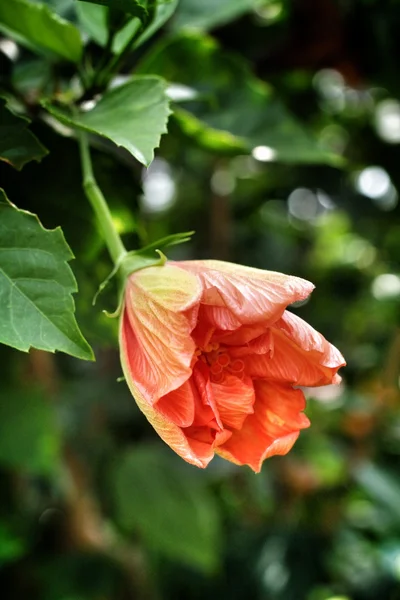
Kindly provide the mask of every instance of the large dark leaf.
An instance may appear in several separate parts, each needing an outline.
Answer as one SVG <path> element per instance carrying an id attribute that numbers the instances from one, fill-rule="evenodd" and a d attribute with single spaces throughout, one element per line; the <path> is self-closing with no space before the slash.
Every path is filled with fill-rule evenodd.
<path id="1" fill-rule="evenodd" d="M 52 352 L 59 350 L 82 359 L 93 359 L 92 350 L 80 332 L 74 317 L 74 302 L 71 294 L 77 291 L 76 281 L 67 261 L 74 258 L 60 228 L 51 231 L 44 229 L 35 215 L 18 209 L 9 202 L 1 189 L 0 196 L 0 311 L 2 317 L 0 327 L 0 342 L 26 352 L 32 347 Z"/>

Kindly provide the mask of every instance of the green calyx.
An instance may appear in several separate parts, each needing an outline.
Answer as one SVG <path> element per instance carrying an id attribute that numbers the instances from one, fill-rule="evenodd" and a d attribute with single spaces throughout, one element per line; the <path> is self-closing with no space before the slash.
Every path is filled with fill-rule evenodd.
<path id="1" fill-rule="evenodd" d="M 100 285 L 98 290 L 93 300 L 93 305 L 95 304 L 99 295 L 107 286 L 114 276 L 117 276 L 119 281 L 119 299 L 117 309 L 112 313 L 105 311 L 103 312 L 110 318 L 118 317 L 121 311 L 125 286 L 127 280 L 130 275 L 135 272 L 142 269 L 155 266 L 163 266 L 168 260 L 166 256 L 160 249 L 187 242 L 191 239 L 194 231 L 190 231 L 171 235 L 160 239 L 153 243 L 141 249 L 124 253 L 116 263 L 112 271 Z"/>

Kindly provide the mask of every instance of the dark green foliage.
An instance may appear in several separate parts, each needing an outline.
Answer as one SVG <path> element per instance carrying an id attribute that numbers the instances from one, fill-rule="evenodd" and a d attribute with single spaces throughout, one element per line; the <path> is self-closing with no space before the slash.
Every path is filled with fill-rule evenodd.
<path id="1" fill-rule="evenodd" d="M 20 118 L 7 108 L 5 99 L 0 98 L 0 133 L 1 137 L 0 150 L 0 159 L 10 164 L 20 170 L 27 162 L 34 160 L 40 161 L 47 152 L 46 150 L 29 130 L 28 127 L 29 121 L 24 118 Z"/>
<path id="2" fill-rule="evenodd" d="M 15 600 L 400 600 L 400 337 L 399 333 L 400 297 L 400 89 L 398 80 L 400 3 L 372 0 L 293 2 L 270 0 L 118 0 L 109 13 L 106 0 L 0 0 L 0 182 L 13 206 L 2 196 L 0 223 L 0 598 Z M 127 248 L 133 250 L 180 232 L 197 230 L 189 242 L 164 249 L 172 259 L 217 258 L 298 275 L 314 281 L 317 288 L 308 302 L 292 309 L 340 348 L 348 362 L 342 387 L 306 391 L 311 428 L 303 432 L 290 455 L 268 459 L 259 475 L 216 458 L 204 472 L 185 464 L 157 438 L 122 381 L 117 348 L 117 322 L 101 313 L 116 309 L 118 287 L 113 279 L 92 307 L 93 297 L 112 269 L 99 229 L 82 191 L 76 128 L 89 133 L 94 171 Z M 78 324 L 95 351 L 96 363 L 76 359 L 91 357 L 90 350 L 75 323 L 74 302 Z M 9 298 L 26 288 L 17 312 Z M 57 325 L 49 333 L 47 313 Z"/>

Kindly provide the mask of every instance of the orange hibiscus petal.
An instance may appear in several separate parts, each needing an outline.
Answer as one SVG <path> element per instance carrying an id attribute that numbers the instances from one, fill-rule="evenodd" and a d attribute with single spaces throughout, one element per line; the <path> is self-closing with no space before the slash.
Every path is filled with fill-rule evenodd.
<path id="1" fill-rule="evenodd" d="M 195 402 L 193 386 L 190 379 L 177 389 L 170 392 L 158 400 L 155 406 L 158 412 L 180 427 L 187 427 L 193 424 L 195 412 Z"/>
<path id="2" fill-rule="evenodd" d="M 217 406 L 214 397 L 209 375 L 209 367 L 199 360 L 193 370 L 193 382 L 198 393 L 195 409 L 195 414 L 194 425 L 207 425 L 216 429 L 223 429 L 223 427 Z"/>
<path id="3" fill-rule="evenodd" d="M 268 332 L 268 328 L 263 325 L 242 325 L 237 330 L 228 332 L 224 331 L 218 331 L 212 336 L 212 340 L 230 346 L 248 346 L 250 342 Z"/>
<path id="4" fill-rule="evenodd" d="M 126 330 L 121 322 L 120 342 L 121 346 L 121 363 L 129 389 L 134 397 L 138 406 L 163 441 L 174 451 L 186 461 L 200 468 L 205 468 L 213 457 L 214 453 L 213 447 L 215 446 L 217 435 L 213 436 L 209 444 L 193 443 L 184 432 L 190 432 L 193 426 L 183 428 L 173 421 L 184 422 L 186 417 L 190 421 L 192 409 L 190 405 L 197 403 L 197 392 L 189 382 L 183 384 L 181 389 L 176 395 L 172 396 L 174 407 L 169 414 L 161 399 L 159 402 L 163 412 L 157 409 L 158 403 L 154 406 L 143 396 L 131 375 L 131 368 L 128 361 L 127 339 L 125 335 Z M 186 399 L 190 407 L 185 408 L 186 413 L 180 413 L 179 404 L 185 400 L 183 393 L 188 392 Z"/>
<path id="5" fill-rule="evenodd" d="M 227 310 L 210 309 L 211 318 L 220 329 L 235 329 L 229 322 L 234 317 L 242 324 L 250 324 L 261 322 L 266 325 L 270 324 L 277 320 L 282 314 L 287 305 L 306 298 L 314 288 L 313 284 L 300 278 L 275 272 L 262 270 L 220 261 L 210 260 L 203 261 L 187 261 L 179 263 L 181 267 L 196 275 L 201 279 L 203 286 L 202 304 Z"/>
<path id="6" fill-rule="evenodd" d="M 337 348 L 331 344 L 317 331 L 305 321 L 290 311 L 285 311 L 280 321 L 276 325 L 292 342 L 305 351 L 319 354 L 320 364 L 325 367 L 333 369 L 338 369 L 346 364 L 344 358 Z"/>
<path id="7" fill-rule="evenodd" d="M 226 430 L 218 431 L 218 432 L 210 430 L 206 432 L 203 430 L 196 430 L 193 428 L 188 428 L 185 432 L 187 436 L 187 441 L 191 449 L 196 455 L 198 459 L 208 464 L 214 456 L 216 449 L 230 438 L 233 432 Z"/>
<path id="8" fill-rule="evenodd" d="M 244 422 L 242 429 L 233 432 L 231 437 L 217 449 L 217 453 L 226 459 L 241 465 L 248 464 L 256 473 L 261 470 L 262 462 L 269 456 L 286 454 L 291 448 L 299 435 L 299 430 L 308 426 L 309 422 L 306 416 L 300 412 L 304 409 L 305 403 L 304 396 L 301 390 L 295 390 L 288 386 L 261 380 L 255 380 L 254 385 L 256 400 L 254 406 L 254 414 L 249 415 Z"/>
<path id="9" fill-rule="evenodd" d="M 339 368 L 345 365 L 345 361 L 339 351 L 320 334 L 304 321 L 289 311 L 285 311 L 284 315 L 271 330 L 273 345 L 273 352 L 260 355 L 255 354 L 244 358 L 246 371 L 250 376 L 267 378 L 276 381 L 290 383 L 294 385 L 313 386 L 325 385 L 339 382 L 340 378 L 336 374 Z"/>
<path id="10" fill-rule="evenodd" d="M 174 266 L 165 265 L 147 268 L 132 274 L 128 280 L 126 288 L 124 313 L 122 319 L 121 334 L 124 338 L 123 345 L 126 356 L 126 366 L 135 382 L 136 387 L 149 403 L 153 403 L 166 394 L 181 386 L 191 376 L 191 365 L 196 345 L 190 336 L 196 320 L 195 315 L 202 291 L 202 287 L 198 278 L 184 270 Z"/>
<path id="11" fill-rule="evenodd" d="M 215 329 L 233 331 L 237 329 L 241 326 L 241 321 L 232 313 L 230 309 L 223 306 L 215 306 L 207 304 L 202 304 L 200 308 L 199 320 L 201 321 L 202 319 Z"/>
<path id="12" fill-rule="evenodd" d="M 222 383 L 217 383 L 211 382 L 211 388 L 219 413 L 222 422 L 224 426 L 230 429 L 240 429 L 244 421 L 248 415 L 254 412 L 253 408 L 255 397 L 253 385 L 251 379 L 247 377 L 242 380 L 235 376 L 231 375 L 227 375 Z"/>
<path id="13" fill-rule="evenodd" d="M 246 344 L 239 346 L 234 346 L 229 348 L 229 353 L 231 357 L 237 358 L 241 357 L 255 354 L 259 354 L 264 355 L 268 353 L 271 357 L 273 355 L 274 347 L 274 341 L 272 336 L 271 329 L 268 329 L 267 332 L 257 337 Z"/>
<path id="14" fill-rule="evenodd" d="M 192 445 L 185 434 L 185 429 L 183 429 L 164 414 L 160 412 L 147 401 L 141 394 L 130 377 L 130 373 L 125 364 L 124 354 L 121 354 L 121 361 L 129 388 L 135 399 L 138 406 L 163 441 L 174 451 L 186 461 L 200 468 L 205 468 L 213 457 L 214 452 L 210 446 L 208 450 L 204 447 L 198 447 Z"/>

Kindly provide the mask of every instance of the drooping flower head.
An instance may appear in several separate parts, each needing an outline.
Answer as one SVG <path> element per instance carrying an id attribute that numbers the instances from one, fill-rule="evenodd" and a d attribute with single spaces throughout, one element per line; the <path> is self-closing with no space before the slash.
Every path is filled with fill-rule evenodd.
<path id="1" fill-rule="evenodd" d="M 340 352 L 315 330 L 292 312 L 285 310 L 288 305 L 306 298 L 314 288 L 311 283 L 300 278 L 219 261 L 184 261 L 145 268 L 131 274 L 127 280 L 120 330 L 121 361 L 128 385 L 140 408 L 162 439 L 185 460 L 200 467 L 205 467 L 216 453 L 233 463 L 249 465 L 254 471 L 259 472 L 263 461 L 270 456 L 286 454 L 294 444 L 301 429 L 310 425 L 303 411 L 306 399 L 298 386 L 320 386 L 341 381 L 336 371 L 346 363 Z"/>

